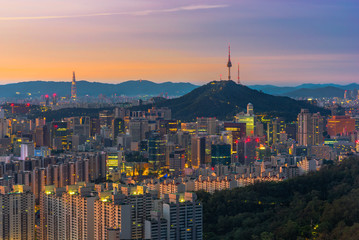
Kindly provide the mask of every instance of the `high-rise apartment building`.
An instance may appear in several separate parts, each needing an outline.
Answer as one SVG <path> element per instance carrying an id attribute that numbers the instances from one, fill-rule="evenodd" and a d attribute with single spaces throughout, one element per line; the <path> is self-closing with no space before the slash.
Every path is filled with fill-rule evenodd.
<path id="1" fill-rule="evenodd" d="M 267 141 L 269 146 L 271 146 L 276 143 L 279 142 L 280 142 L 280 133 L 284 133 L 286 129 L 285 119 L 283 118 L 278 117 L 274 119 L 267 123 Z"/>
<path id="2" fill-rule="evenodd" d="M 315 114 L 310 113 L 308 109 L 302 109 L 297 118 L 298 123 L 297 136 L 297 140 L 299 144 L 304 146 L 317 145 L 322 144 L 323 140 L 323 130 L 324 122 L 323 117 L 319 114 L 321 113 L 313 113 Z"/>
<path id="3" fill-rule="evenodd" d="M 203 239 L 203 235 L 202 231 L 203 227 L 203 212 L 201 203 L 197 201 L 197 195 L 193 193 L 184 192 L 186 193 L 174 194 L 165 194 L 163 200 L 164 198 L 163 209 L 163 216 L 167 221 L 167 239 L 180 240 L 199 240 Z"/>
<path id="4" fill-rule="evenodd" d="M 0 239 L 22 240 L 24 239 L 31 240 L 35 239 L 35 202 L 34 195 L 30 192 L 30 187 L 21 185 L 15 185 L 12 192 L 8 187 L 0 186 Z"/>
<path id="5" fill-rule="evenodd" d="M 118 190 L 123 196 L 121 202 L 122 204 L 131 206 L 131 239 L 144 239 L 143 230 L 145 220 L 149 218 L 152 207 L 154 196 L 147 192 L 146 187 L 141 186 L 131 187 L 125 187 L 118 185 L 114 184 L 114 189 L 118 189 Z"/>
<path id="6" fill-rule="evenodd" d="M 144 239 L 144 221 L 150 217 L 150 213 L 155 195 L 147 192 L 146 187 L 139 186 L 133 187 L 124 187 L 119 184 L 115 184 L 105 191 L 101 185 L 78 183 L 80 184 L 66 186 L 66 188 L 56 188 L 53 186 L 46 186 L 41 195 L 40 210 L 41 208 L 40 235 L 40 239 L 90 239 L 103 240 L 112 239 L 111 237 L 123 239 Z"/>
<path id="7" fill-rule="evenodd" d="M 91 186 L 68 185 L 66 188 L 58 189 L 54 189 L 54 186 L 47 186 L 41 196 L 40 207 L 41 211 L 40 232 L 40 239 L 44 240 L 47 239 L 71 239 L 88 240 L 95 239 L 94 236 L 94 204 L 98 197 L 93 192 Z"/>
<path id="8" fill-rule="evenodd" d="M 98 240 L 117 239 L 110 236 L 114 237 L 118 236 L 118 239 L 131 239 L 131 214 L 132 206 L 128 205 L 122 204 L 121 200 L 123 199 L 122 195 L 117 192 L 108 191 L 104 192 L 99 192 L 99 199 L 95 201 L 94 220 L 94 238 Z"/>
<path id="9" fill-rule="evenodd" d="M 167 228 L 168 230 L 167 220 L 163 218 L 162 214 L 162 210 L 161 208 L 159 209 L 154 210 L 156 211 L 151 211 L 151 217 L 145 221 L 144 234 L 145 239 L 158 240 L 167 240 Z"/>

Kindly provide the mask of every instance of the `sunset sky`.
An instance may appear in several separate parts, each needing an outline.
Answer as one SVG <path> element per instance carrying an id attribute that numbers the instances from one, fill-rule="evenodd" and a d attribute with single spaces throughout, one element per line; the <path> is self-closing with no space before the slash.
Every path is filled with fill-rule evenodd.
<path id="1" fill-rule="evenodd" d="M 257 84 L 294 85 L 302 83 L 334 83 L 345 84 L 359 81 L 359 0 L 205 0 L 190 1 L 158 0 L 154 1 L 144 0 L 15 0 L 2 1 L 0 11 L 0 83 L 40 80 L 63 81 L 70 81 L 74 69 L 79 79 L 84 80 L 116 83 L 136 79 L 145 79 L 157 82 L 169 81 L 202 84 L 215 79 L 219 79 L 220 74 L 226 77 L 227 48 L 230 42 L 232 52 L 233 78 L 237 77 L 237 63 L 241 63 L 241 78 L 243 83 L 248 85 Z"/>

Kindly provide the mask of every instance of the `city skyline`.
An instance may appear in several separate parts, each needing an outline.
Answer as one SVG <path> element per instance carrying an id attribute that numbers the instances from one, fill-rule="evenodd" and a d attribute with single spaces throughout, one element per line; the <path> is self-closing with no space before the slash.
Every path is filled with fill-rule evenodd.
<path id="1" fill-rule="evenodd" d="M 2 56 L 0 71 L 0 84 L 35 80 L 54 81 L 70 81 L 69 73 L 74 70 L 79 73 L 79 80 L 115 83 L 131 80 L 146 79 L 156 82 L 189 82 L 200 85 L 227 75 L 227 46 L 231 43 L 231 59 L 234 66 L 241 63 L 241 82 L 246 85 L 267 84 L 292 86 L 304 83 L 331 83 L 346 84 L 358 81 L 359 72 L 358 68 L 359 50 L 356 43 L 359 39 L 359 32 L 355 25 L 358 19 L 357 12 L 359 5 L 356 1 L 293 1 L 289 3 L 284 1 L 253 1 L 249 2 L 239 1 L 182 1 L 178 3 L 161 1 L 151 2 L 109 1 L 105 3 L 96 1 L 59 2 L 41 1 L 6 2 L 0 12 L 0 27 L 4 36 L 0 41 Z M 233 80 L 237 77 L 233 71 Z"/>

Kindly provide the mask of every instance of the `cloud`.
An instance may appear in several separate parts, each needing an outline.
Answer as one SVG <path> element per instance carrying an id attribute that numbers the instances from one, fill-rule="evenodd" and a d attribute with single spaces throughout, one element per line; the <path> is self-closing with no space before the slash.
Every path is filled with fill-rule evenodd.
<path id="1" fill-rule="evenodd" d="M 227 5 L 187 5 L 189 6 L 184 6 L 180 7 L 164 9 L 157 10 L 151 9 L 153 10 L 148 10 L 134 11 L 126 12 L 98 13 L 89 14 L 69 15 L 46 16 L 31 16 L 25 17 L 27 16 L 9 17 L 0 17 L 0 21 L 23 20 L 34 20 L 57 19 L 77 18 L 88 17 L 94 17 L 105 16 L 122 15 L 143 16 L 152 14 L 167 13 L 185 11 L 205 10 L 209 9 L 224 8 L 229 6 Z"/>

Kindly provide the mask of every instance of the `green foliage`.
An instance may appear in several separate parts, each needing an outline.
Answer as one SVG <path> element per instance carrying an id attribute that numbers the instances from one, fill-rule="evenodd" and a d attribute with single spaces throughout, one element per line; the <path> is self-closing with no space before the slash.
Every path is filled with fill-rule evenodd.
<path id="1" fill-rule="evenodd" d="M 275 240 L 320 239 L 355 239 L 359 234 L 359 158 L 351 158 L 344 161 L 339 165 L 327 165 L 318 172 L 279 183 L 258 183 L 247 187 L 215 192 L 213 195 L 202 191 L 197 193 L 204 206 L 204 239 L 241 239 L 264 240 L 271 239 Z"/>

